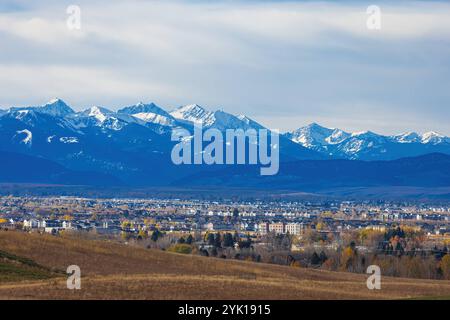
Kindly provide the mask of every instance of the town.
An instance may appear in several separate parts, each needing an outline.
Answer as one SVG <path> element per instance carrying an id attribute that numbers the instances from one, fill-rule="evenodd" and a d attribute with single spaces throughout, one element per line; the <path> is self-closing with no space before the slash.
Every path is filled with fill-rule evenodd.
<path id="1" fill-rule="evenodd" d="M 185 254 L 196 254 L 204 256 L 304 267 L 320 268 L 336 271 L 364 273 L 369 264 L 384 265 L 386 275 L 423 278 L 441 279 L 450 277 L 450 256 L 448 248 L 450 241 L 450 206 L 444 203 L 434 204 L 379 201 L 273 201 L 263 200 L 243 201 L 224 200 L 146 199 L 100 199 L 66 196 L 53 197 L 25 196 L 1 196 L 0 201 L 0 229 L 34 233 L 50 234 L 56 237 L 69 235 L 95 240 L 106 239 L 128 245 Z"/>
<path id="2" fill-rule="evenodd" d="M 383 230 L 399 223 L 412 226 L 425 232 L 428 236 L 441 235 L 450 235 L 450 205 L 435 205 L 381 202 L 325 201 L 327 202 L 267 201 L 248 201 L 234 202 L 230 200 L 219 201 L 168 199 L 94 199 L 75 197 L 24 197 L 2 196 L 0 200 L 0 220 L 2 226 L 20 228 L 31 231 L 42 231 L 55 234 L 64 230 L 93 231 L 111 234 L 124 232 L 137 233 L 141 230 L 158 230 L 162 232 L 174 232 L 183 233 L 217 231 L 236 231 L 246 235 L 257 236 L 271 232 L 301 236 L 306 230 L 326 226 L 326 231 L 338 233 L 360 228 Z M 124 222 L 133 227 L 124 228 Z"/>
<path id="3" fill-rule="evenodd" d="M 217 201 L 169 199 L 93 199 L 77 197 L 25 197 L 4 196 L 0 198 L 0 220 L 3 227 L 21 228 L 31 231 L 42 231 L 55 234 L 64 230 L 95 231 L 99 233 L 114 234 L 123 232 L 136 233 L 157 229 L 162 232 L 169 232 L 185 233 L 215 231 L 221 232 L 232 231 L 255 237 L 271 232 L 301 236 L 306 230 L 321 227 L 323 231 L 338 233 L 360 228 L 382 230 L 398 224 L 413 226 L 421 230 L 428 236 L 450 236 L 450 205 L 436 205 L 383 202 L 326 201 L 322 202 L 298 201 L 246 201 L 236 202 L 229 200 Z M 125 224 L 133 226 L 124 229 Z"/>

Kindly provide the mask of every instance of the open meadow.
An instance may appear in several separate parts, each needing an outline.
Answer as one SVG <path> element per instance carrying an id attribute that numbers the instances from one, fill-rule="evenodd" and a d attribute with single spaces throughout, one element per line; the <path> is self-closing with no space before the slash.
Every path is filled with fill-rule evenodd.
<path id="1" fill-rule="evenodd" d="M 298 268 L 258 263 L 179 254 L 157 250 L 145 249 L 103 240 L 89 240 L 65 236 L 56 236 L 9 231 L 0 231 L 0 299 L 398 299 L 427 297 L 444 298 L 450 296 L 450 281 L 440 281 L 382 277 L 382 290 L 367 290 L 365 275 Z M 70 265 L 80 265 L 82 275 L 81 290 L 67 290 L 65 270 Z"/>

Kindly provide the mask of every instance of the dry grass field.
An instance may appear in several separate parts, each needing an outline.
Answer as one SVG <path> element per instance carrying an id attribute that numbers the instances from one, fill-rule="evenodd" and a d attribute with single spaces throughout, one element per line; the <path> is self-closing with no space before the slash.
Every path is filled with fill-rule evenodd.
<path id="1" fill-rule="evenodd" d="M 366 275 L 332 272 L 241 261 L 220 259 L 178 254 L 155 250 L 139 248 L 108 241 L 79 239 L 68 236 L 56 236 L 7 231 L 0 231 L 0 299 L 377 299 L 440 298 L 450 297 L 450 282 L 382 277 L 382 290 L 368 290 L 366 286 Z M 66 288 L 66 277 L 63 273 L 69 265 L 79 265 L 82 273 L 81 290 L 70 290 Z"/>

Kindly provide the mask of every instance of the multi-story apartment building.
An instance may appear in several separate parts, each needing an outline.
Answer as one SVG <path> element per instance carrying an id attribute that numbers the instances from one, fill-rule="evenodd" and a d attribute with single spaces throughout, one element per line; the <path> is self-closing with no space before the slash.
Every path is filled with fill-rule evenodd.
<path id="1" fill-rule="evenodd" d="M 301 223 L 289 223 L 285 225 L 285 233 L 288 233 L 292 235 L 300 235 L 303 231 L 303 227 L 305 226 Z"/>
<path id="2" fill-rule="evenodd" d="M 281 222 L 277 223 L 273 223 L 269 224 L 269 232 L 275 232 L 277 234 L 284 234 L 285 232 L 285 224 Z"/>
<path id="3" fill-rule="evenodd" d="M 265 222 L 261 222 L 261 223 L 256 224 L 255 228 L 258 233 L 262 235 L 264 235 L 268 233 L 269 231 L 269 223 Z"/>

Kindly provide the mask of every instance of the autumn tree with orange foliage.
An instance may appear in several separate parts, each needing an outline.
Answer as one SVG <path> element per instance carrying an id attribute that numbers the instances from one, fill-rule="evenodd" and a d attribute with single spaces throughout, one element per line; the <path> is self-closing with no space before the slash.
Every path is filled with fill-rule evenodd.
<path id="1" fill-rule="evenodd" d="M 450 254 L 446 254 L 442 259 L 440 262 L 440 267 L 442 271 L 443 277 L 448 280 L 450 280 Z"/>

